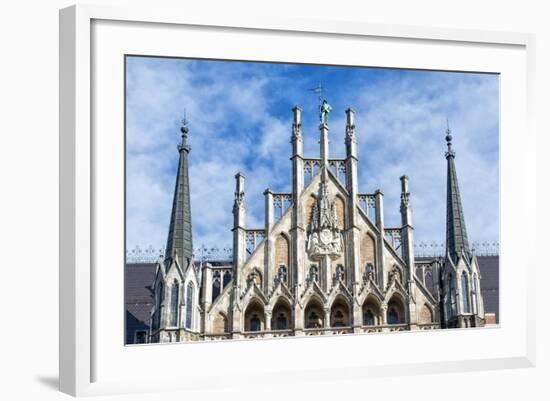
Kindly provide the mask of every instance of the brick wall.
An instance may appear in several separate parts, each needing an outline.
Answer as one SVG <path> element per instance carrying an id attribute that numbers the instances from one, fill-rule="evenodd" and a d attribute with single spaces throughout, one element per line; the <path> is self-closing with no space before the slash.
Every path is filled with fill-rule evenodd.
<path id="1" fill-rule="evenodd" d="M 365 234 L 361 241 L 360 250 L 360 254 L 361 268 L 365 267 L 368 262 L 375 264 L 375 243 L 374 238 L 369 235 L 370 234 Z"/>
<path id="2" fill-rule="evenodd" d="M 306 227 L 309 226 L 310 221 L 311 222 L 313 210 L 316 200 L 316 198 L 312 195 L 310 195 L 310 196 L 305 203 L 304 215 L 304 219 Z"/>
<path id="3" fill-rule="evenodd" d="M 278 268 L 279 265 L 285 265 L 287 268 L 289 265 L 289 244 L 287 238 L 281 234 L 277 237 L 275 245 L 275 266 Z"/>
<path id="4" fill-rule="evenodd" d="M 338 224 L 339 228 L 344 228 L 345 224 L 345 205 L 343 200 L 340 196 L 336 196 L 334 202 L 338 220 Z"/>

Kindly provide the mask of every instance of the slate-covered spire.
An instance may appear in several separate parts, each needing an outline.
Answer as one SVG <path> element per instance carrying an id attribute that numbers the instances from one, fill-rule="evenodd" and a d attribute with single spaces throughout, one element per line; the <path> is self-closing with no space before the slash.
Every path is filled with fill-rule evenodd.
<path id="1" fill-rule="evenodd" d="M 456 263 L 463 250 L 466 255 L 471 256 L 468 240 L 460 194 L 456 170 L 454 161 L 455 153 L 452 147 L 452 138 L 450 129 L 447 124 L 446 138 L 448 150 L 445 154 L 447 161 L 447 201 L 446 244 L 446 251 Z"/>
<path id="2" fill-rule="evenodd" d="M 190 149 L 187 143 L 188 128 L 185 116 L 181 126 L 182 142 L 178 147 L 179 155 L 179 160 L 176 179 L 170 223 L 166 249 L 165 260 L 170 264 L 176 255 L 181 266 L 186 268 L 188 259 L 192 258 L 193 251 L 192 236 L 192 228 L 188 166 L 188 157 Z"/>

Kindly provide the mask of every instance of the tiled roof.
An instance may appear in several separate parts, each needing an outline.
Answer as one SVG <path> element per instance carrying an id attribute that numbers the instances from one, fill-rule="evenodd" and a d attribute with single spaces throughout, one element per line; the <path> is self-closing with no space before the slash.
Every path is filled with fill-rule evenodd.
<path id="1" fill-rule="evenodd" d="M 477 257 L 481 275 L 481 280 L 480 282 L 484 303 L 486 313 L 495 313 L 497 324 L 499 321 L 499 256 L 479 256 Z"/>
<path id="2" fill-rule="evenodd" d="M 150 313 L 154 304 L 153 291 L 152 287 L 155 276 L 156 268 L 156 263 L 135 263 L 126 265 L 125 280 L 126 329 L 126 343 L 134 343 L 134 339 L 135 331 L 142 330 L 148 330 L 150 322 Z"/>

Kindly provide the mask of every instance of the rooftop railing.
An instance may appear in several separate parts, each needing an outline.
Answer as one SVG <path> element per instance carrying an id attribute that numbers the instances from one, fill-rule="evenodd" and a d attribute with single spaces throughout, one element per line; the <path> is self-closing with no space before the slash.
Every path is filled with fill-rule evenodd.
<path id="1" fill-rule="evenodd" d="M 130 264 L 147 263 L 156 263 L 164 254 L 164 249 L 151 246 L 144 247 L 136 246 L 126 251 L 126 263 Z M 232 261 L 232 247 L 208 247 L 203 245 L 195 249 L 194 256 L 196 261 L 204 262 L 211 261 Z M 444 257 L 446 252 L 445 243 L 434 241 L 430 242 L 424 241 L 416 241 L 414 247 L 416 257 Z M 471 245 L 472 252 L 477 256 L 499 256 L 499 241 L 474 241 Z M 247 247 L 250 255 L 263 238 L 264 233 L 264 229 L 249 229 L 247 232 Z M 396 228 L 386 228 L 385 233 L 389 242 L 392 243 L 395 249 L 399 250 L 400 244 L 400 229 Z"/>

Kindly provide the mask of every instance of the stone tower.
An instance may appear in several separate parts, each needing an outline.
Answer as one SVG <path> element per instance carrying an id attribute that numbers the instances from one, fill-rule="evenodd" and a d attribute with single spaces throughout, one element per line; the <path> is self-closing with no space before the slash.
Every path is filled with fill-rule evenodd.
<path id="1" fill-rule="evenodd" d="M 444 314 L 443 325 L 448 328 L 457 327 L 474 327 L 484 325 L 484 310 L 480 287 L 480 274 L 477 259 L 469 247 L 468 239 L 455 164 L 455 152 L 452 147 L 452 139 L 451 130 L 447 127 L 446 135 L 447 149 L 445 156 L 447 160 L 447 197 L 446 242 L 446 255 L 440 277 L 442 292 L 442 302 Z"/>
<path id="2" fill-rule="evenodd" d="M 152 342 L 171 342 L 189 340 L 196 340 L 201 329 L 202 318 L 200 314 L 199 299 L 201 280 L 200 272 L 193 259 L 192 228 L 188 160 L 190 148 L 187 142 L 188 132 L 187 120 L 183 119 L 181 130 L 182 137 L 181 142 L 178 146 L 179 158 L 176 176 L 171 215 L 165 255 L 159 259 L 153 287 L 155 295 L 155 305 L 151 313 L 150 337 Z"/>
<path id="3" fill-rule="evenodd" d="M 187 142 L 188 130 L 187 123 L 186 120 L 181 128 L 182 142 L 178 147 L 179 155 L 179 160 L 173 199 L 171 216 L 165 255 L 165 261 L 169 264 L 177 258 L 179 265 L 188 264 L 191 259 L 193 254 L 192 231 L 190 196 L 188 165 L 188 160 L 190 148 Z"/>

